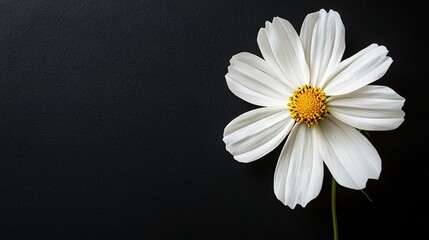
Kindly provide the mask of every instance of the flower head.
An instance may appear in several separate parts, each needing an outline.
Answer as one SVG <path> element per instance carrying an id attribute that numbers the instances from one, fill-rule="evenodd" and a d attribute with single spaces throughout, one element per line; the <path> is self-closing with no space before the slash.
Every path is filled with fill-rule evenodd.
<path id="1" fill-rule="evenodd" d="M 392 62 L 385 47 L 372 44 L 349 58 L 342 60 L 345 47 L 345 30 L 339 14 L 331 9 L 328 13 L 324 9 L 306 16 L 299 35 L 288 21 L 277 17 L 260 29 L 257 40 L 263 59 L 255 55 L 243 52 L 233 56 L 225 78 L 229 89 L 237 96 L 248 102 L 261 107 L 236 117 L 225 127 L 223 139 L 227 149 L 237 161 L 247 163 L 258 159 L 271 151 L 287 138 L 278 160 L 274 176 L 274 193 L 280 201 L 292 208 L 299 204 L 304 207 L 319 194 L 323 180 L 323 162 L 339 184 L 350 189 L 363 189 L 368 179 L 378 179 L 381 171 L 381 160 L 376 150 L 358 129 L 377 131 L 396 129 L 404 120 L 405 113 L 401 110 L 405 99 L 388 87 L 375 85 L 368 85 L 382 77 L 388 69 Z"/>

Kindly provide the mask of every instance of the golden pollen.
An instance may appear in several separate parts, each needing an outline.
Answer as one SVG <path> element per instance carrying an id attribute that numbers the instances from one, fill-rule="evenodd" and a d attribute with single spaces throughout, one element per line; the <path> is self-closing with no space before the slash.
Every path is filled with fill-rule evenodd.
<path id="1" fill-rule="evenodd" d="M 306 85 L 304 84 L 303 86 L 298 88 L 289 99 L 291 100 L 288 104 L 289 110 L 293 119 L 298 123 L 304 123 L 309 127 L 313 126 L 323 119 L 325 115 L 330 111 L 327 105 L 327 100 L 325 94 L 319 87 L 313 88 L 310 84 Z"/>

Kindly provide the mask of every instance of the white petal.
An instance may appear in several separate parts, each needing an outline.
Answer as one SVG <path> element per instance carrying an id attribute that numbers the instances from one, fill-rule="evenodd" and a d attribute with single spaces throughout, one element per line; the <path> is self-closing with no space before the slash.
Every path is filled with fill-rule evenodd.
<path id="1" fill-rule="evenodd" d="M 292 89 L 287 87 L 282 81 L 278 79 L 276 75 L 270 67 L 267 62 L 255 55 L 248 53 L 239 53 L 230 60 L 230 65 L 228 68 L 228 72 L 225 77 L 229 88 L 234 94 L 246 101 L 259 106 L 283 106 L 286 104 L 288 97 L 293 93 Z"/>
<path id="2" fill-rule="evenodd" d="M 380 47 L 376 44 L 372 44 L 367 47 L 363 49 L 357 53 L 350 57 L 340 62 L 340 63 L 337 67 L 334 72 L 331 73 L 331 77 L 335 76 L 336 75 L 340 72 L 342 71 L 355 61 L 364 55 L 378 47 Z"/>
<path id="3" fill-rule="evenodd" d="M 304 207 L 319 194 L 322 186 L 323 178 L 323 162 L 314 138 L 314 128 L 310 128 L 303 124 L 296 124 L 287 140 L 279 158 L 276 168 L 274 178 L 274 190 L 276 195 L 279 200 L 293 209 L 298 204 Z"/>
<path id="4" fill-rule="evenodd" d="M 226 144 L 226 148 L 234 157 L 237 161 L 246 163 L 256 160 L 269 153 L 281 143 L 290 131 L 294 123 L 286 107 L 267 107 L 257 109 L 244 113 L 233 120 L 225 127 L 223 140 Z"/>
<path id="5" fill-rule="evenodd" d="M 345 48 L 345 29 L 339 14 L 331 9 L 328 13 L 323 9 L 318 12 L 307 15 L 303 23 L 300 34 L 301 39 L 305 53 L 306 58 L 310 71 L 311 78 L 310 83 L 314 86 L 318 86 L 322 87 L 324 83 L 331 73 L 341 61 Z"/>
<path id="6" fill-rule="evenodd" d="M 309 67 L 310 67 L 309 62 L 310 64 L 310 53 L 314 28 L 316 23 L 319 19 L 320 12 L 325 11 L 326 15 L 326 11 L 322 9 L 318 12 L 311 13 L 306 16 L 301 27 L 300 34 L 300 38 L 302 43 L 306 61 Z"/>
<path id="7" fill-rule="evenodd" d="M 386 56 L 388 52 L 384 46 L 380 46 L 373 44 L 355 55 L 341 62 L 333 72 L 330 77 L 323 91 L 329 96 L 341 95 L 349 93 L 369 84 L 377 80 L 383 76 L 388 69 L 392 62 L 391 58 Z"/>
<path id="8" fill-rule="evenodd" d="M 401 109 L 404 103 L 405 99 L 389 88 L 384 86 L 368 85 L 348 94 L 344 95 L 334 96 L 328 99 L 328 103 L 330 114 L 340 120 L 356 128 L 366 130 L 392 130 L 398 127 L 404 120 L 405 113 Z"/>
<path id="9" fill-rule="evenodd" d="M 316 134 L 315 134 L 318 144 L 320 152 L 325 163 L 337 182 L 342 186 L 353 189 L 363 189 L 366 185 L 367 179 L 378 179 L 381 171 L 381 160 L 376 150 L 368 140 L 356 129 L 337 120 L 333 116 L 328 116 L 315 127 Z"/>
<path id="10" fill-rule="evenodd" d="M 266 22 L 266 28 L 261 29 L 258 34 L 258 43 L 264 58 L 276 71 L 279 75 L 283 75 L 286 83 L 293 89 L 295 89 L 309 82 L 309 70 L 306 62 L 302 45 L 298 35 L 292 25 L 286 20 L 277 17 L 273 19 L 273 23 Z"/>
<path id="11" fill-rule="evenodd" d="M 285 85 L 292 89 L 296 89 L 297 85 L 287 80 L 279 66 L 275 58 L 274 54 L 267 37 L 265 28 L 261 28 L 259 32 L 258 31 L 257 41 L 261 52 L 263 57 L 269 64 L 271 68 L 276 74 L 277 78 L 282 80 L 283 81 Z"/>

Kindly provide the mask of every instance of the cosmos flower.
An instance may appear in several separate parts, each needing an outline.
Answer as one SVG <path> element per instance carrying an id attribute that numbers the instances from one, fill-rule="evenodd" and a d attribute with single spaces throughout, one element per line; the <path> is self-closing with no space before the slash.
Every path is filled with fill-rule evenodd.
<path id="1" fill-rule="evenodd" d="M 381 171 L 381 160 L 375 148 L 359 130 L 381 131 L 396 129 L 404 120 L 405 113 L 401 109 L 406 100 L 387 86 L 369 85 L 383 76 L 392 62 L 386 47 L 372 44 L 347 59 L 342 60 L 345 47 L 345 29 L 339 14 L 331 9 L 328 13 L 324 9 L 306 16 L 299 35 L 288 21 L 277 17 L 260 29 L 257 40 L 263 59 L 251 53 L 241 52 L 232 57 L 225 77 L 228 87 L 235 95 L 248 102 L 261 107 L 236 117 L 225 127 L 223 139 L 227 149 L 238 162 L 248 163 L 259 159 L 277 147 L 286 138 L 285 143 L 277 163 L 274 176 L 274 193 L 281 202 L 293 209 L 298 204 L 304 207 L 319 194 L 322 186 L 325 164 L 336 181 L 342 186 L 353 189 L 364 189 L 368 179 L 378 179 Z"/>

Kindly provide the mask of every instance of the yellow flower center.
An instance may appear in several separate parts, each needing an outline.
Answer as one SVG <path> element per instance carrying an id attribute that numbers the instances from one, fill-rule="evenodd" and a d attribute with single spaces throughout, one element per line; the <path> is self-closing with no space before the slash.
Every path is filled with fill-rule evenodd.
<path id="1" fill-rule="evenodd" d="M 289 110 L 293 119 L 298 123 L 304 123 L 309 127 L 313 126 L 323 119 L 324 117 L 329 111 L 325 94 L 319 87 L 313 88 L 310 84 L 306 85 L 304 84 L 303 86 L 298 88 L 289 99 L 291 100 L 288 104 Z"/>

